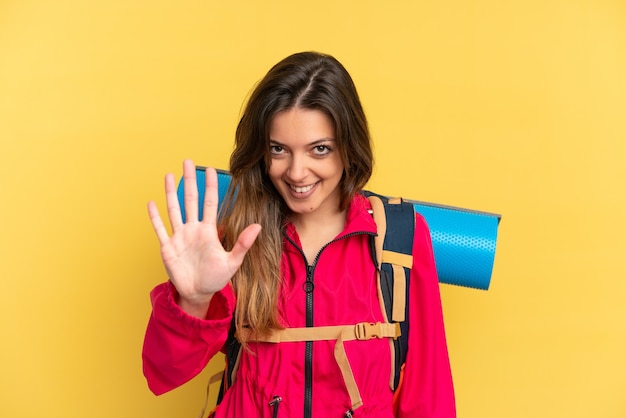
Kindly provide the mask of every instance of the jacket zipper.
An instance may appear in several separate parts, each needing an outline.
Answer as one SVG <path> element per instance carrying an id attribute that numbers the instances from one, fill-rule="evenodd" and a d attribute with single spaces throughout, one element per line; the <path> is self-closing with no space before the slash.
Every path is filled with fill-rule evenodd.
<path id="1" fill-rule="evenodd" d="M 305 394 L 304 417 L 307 418 L 312 418 L 312 393 L 313 365 L 313 341 L 305 341 Z M 313 314 L 313 291 L 314 287 L 313 282 L 314 270 L 317 259 L 317 256 L 312 266 L 307 265 L 307 272 L 305 292 L 306 292 L 306 327 L 314 327 Z"/>
<path id="2" fill-rule="evenodd" d="M 358 231 L 344 235 L 329 242 L 320 249 L 315 258 L 312 265 L 309 265 L 306 256 L 301 248 L 289 237 L 285 235 L 287 239 L 301 254 L 306 265 L 306 279 L 304 287 L 306 295 L 306 327 L 314 327 L 313 314 L 313 306 L 314 272 L 319 258 L 321 254 L 329 245 L 346 238 L 349 238 L 358 235 L 376 235 L 375 233 L 363 231 Z M 305 377 L 304 410 L 304 418 L 312 418 L 312 399 L 313 395 L 312 391 L 313 373 L 313 341 L 305 341 Z"/>

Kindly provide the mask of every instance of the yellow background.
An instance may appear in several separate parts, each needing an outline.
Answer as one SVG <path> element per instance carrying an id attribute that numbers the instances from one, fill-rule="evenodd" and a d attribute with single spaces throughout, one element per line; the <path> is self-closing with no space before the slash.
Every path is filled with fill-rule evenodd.
<path id="1" fill-rule="evenodd" d="M 487 292 L 442 285 L 442 293 L 460 418 L 543 417 L 626 417 L 626 278 L 624 265 L 626 226 L 626 2 L 619 0 L 438 1 L 258 1 L 0 0 L 0 244 L 2 296 L 0 307 L 0 417 L 82 418 L 87 417 L 197 417 L 210 369 L 189 384 L 157 399 L 148 391 L 141 370 L 141 343 L 150 309 L 148 291 L 165 277 L 144 204 L 155 198 L 163 209 L 162 176 L 168 170 L 180 175 L 182 158 L 190 157 L 202 164 L 226 168 L 241 105 L 255 82 L 278 60 L 295 51 L 316 50 L 332 53 L 347 66 L 359 88 L 375 140 L 377 167 L 369 188 L 383 193 L 503 214 L 491 290 Z"/>

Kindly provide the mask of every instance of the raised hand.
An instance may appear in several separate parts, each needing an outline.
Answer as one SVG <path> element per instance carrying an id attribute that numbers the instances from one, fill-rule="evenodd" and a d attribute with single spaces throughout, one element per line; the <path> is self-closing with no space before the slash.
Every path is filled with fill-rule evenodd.
<path id="1" fill-rule="evenodd" d="M 216 227 L 218 206 L 217 172 L 211 168 L 206 169 L 206 188 L 202 222 L 198 220 L 198 195 L 194 162 L 190 160 L 183 161 L 184 195 L 186 222 L 183 223 L 176 190 L 175 180 L 173 174 L 167 174 L 165 178 L 165 189 L 168 215 L 172 231 L 171 237 L 167 231 L 154 201 L 148 202 L 148 210 L 151 221 L 161 246 L 161 254 L 168 276 L 178 292 L 178 303 L 187 313 L 200 317 L 204 317 L 213 294 L 224 288 L 240 266 L 245 255 L 256 239 L 261 229 L 260 225 L 252 224 L 242 231 L 230 253 L 225 251 L 220 241 Z"/>

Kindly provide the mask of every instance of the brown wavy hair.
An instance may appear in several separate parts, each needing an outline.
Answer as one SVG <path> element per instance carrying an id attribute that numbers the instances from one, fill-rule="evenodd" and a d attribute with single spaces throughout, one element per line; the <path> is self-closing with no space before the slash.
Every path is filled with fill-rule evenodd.
<path id="1" fill-rule="evenodd" d="M 271 162 L 269 132 L 271 121 L 277 113 L 295 108 L 317 110 L 326 114 L 334 124 L 336 145 L 345 169 L 339 186 L 341 190 L 340 209 L 345 209 L 370 178 L 373 166 L 373 158 L 367 121 L 352 78 L 340 62 L 331 56 L 315 52 L 303 52 L 289 56 L 275 65 L 255 87 L 245 107 L 236 131 L 235 148 L 230 158 L 231 186 L 224 208 L 221 225 L 226 249 L 231 249 L 241 231 L 251 223 L 258 223 L 263 227 L 261 232 L 232 281 L 237 297 L 235 320 L 237 331 L 245 326 L 250 328 L 253 334 L 265 335 L 273 330 L 283 328 L 278 306 L 279 291 L 281 282 L 280 266 L 283 241 L 282 231 L 290 211 L 267 175 Z M 245 333 L 238 333 L 240 340 L 245 346 Z"/>

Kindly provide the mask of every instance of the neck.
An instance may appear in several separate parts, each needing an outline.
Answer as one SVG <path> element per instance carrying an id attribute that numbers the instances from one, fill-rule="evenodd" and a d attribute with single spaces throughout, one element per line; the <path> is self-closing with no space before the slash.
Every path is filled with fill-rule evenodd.
<path id="1" fill-rule="evenodd" d="M 347 210 L 340 210 L 338 207 L 331 210 L 318 210 L 308 213 L 290 214 L 289 219 L 294 225 L 298 231 L 310 230 L 323 229 L 330 225 L 335 225 L 340 224 L 342 229 L 346 219 Z"/>
<path id="2" fill-rule="evenodd" d="M 304 252 L 308 262 L 312 263 L 322 247 L 331 241 L 344 229 L 346 218 L 347 210 L 340 211 L 337 207 L 337 210 L 331 213 L 319 213 L 299 214 L 290 218 L 296 229 Z"/>

